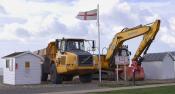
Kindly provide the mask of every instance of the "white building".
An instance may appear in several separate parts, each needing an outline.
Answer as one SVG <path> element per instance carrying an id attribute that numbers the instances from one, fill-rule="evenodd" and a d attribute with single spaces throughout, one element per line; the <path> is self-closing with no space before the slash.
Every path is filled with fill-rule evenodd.
<path id="1" fill-rule="evenodd" d="M 4 64 L 3 69 L 3 83 L 6 84 L 16 85 L 23 84 L 40 84 L 41 82 L 41 69 L 42 59 L 43 61 L 42 57 L 36 55 L 30 52 L 16 52 L 14 53 L 13 53 L 9 55 L 3 57 L 5 65 L 4 63 L 3 66 Z"/>
<path id="2" fill-rule="evenodd" d="M 154 53 L 146 54 L 144 57 L 144 61 L 143 59 L 142 65 L 144 69 L 145 73 L 145 79 L 175 79 L 175 60 L 174 55 L 175 57 L 175 52 L 166 52 L 164 53 Z"/>

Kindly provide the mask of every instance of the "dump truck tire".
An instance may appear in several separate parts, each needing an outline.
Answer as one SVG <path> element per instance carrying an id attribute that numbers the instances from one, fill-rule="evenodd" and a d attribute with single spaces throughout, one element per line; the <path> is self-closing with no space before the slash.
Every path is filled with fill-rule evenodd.
<path id="1" fill-rule="evenodd" d="M 47 81 L 48 77 L 48 74 L 46 73 L 42 73 L 41 81 L 42 80 L 43 81 Z"/>
<path id="2" fill-rule="evenodd" d="M 92 80 L 92 74 L 86 74 L 84 75 L 79 75 L 80 82 L 85 83 L 90 83 Z"/>
<path id="3" fill-rule="evenodd" d="M 73 75 L 65 75 L 64 77 L 63 75 L 63 80 L 66 81 L 72 81 L 73 79 Z"/>
<path id="4" fill-rule="evenodd" d="M 63 75 L 58 74 L 56 68 L 55 64 L 52 64 L 50 69 L 51 69 L 50 73 L 51 71 L 51 80 L 53 84 L 62 84 L 63 79 L 62 76 Z"/>

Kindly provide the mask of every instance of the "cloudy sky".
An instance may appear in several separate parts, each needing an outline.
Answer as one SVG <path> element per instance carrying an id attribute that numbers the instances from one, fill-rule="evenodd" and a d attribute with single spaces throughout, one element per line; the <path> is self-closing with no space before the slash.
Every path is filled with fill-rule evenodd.
<path id="1" fill-rule="evenodd" d="M 152 44 L 148 52 L 155 52 L 174 51 L 175 47 L 175 14 L 174 10 L 175 6 L 174 7 L 175 1 L 173 0 L 98 0 L 100 1 L 92 0 L 0 0 L 0 48 L 1 52 L 0 53 L 0 57 L 1 57 L 10 53 L 20 51 L 34 51 L 46 47 L 49 41 L 55 40 L 56 38 L 60 38 L 64 37 L 69 38 L 79 38 L 92 39 L 97 40 L 97 32 L 96 21 L 81 21 L 75 18 L 75 17 L 79 11 L 84 11 L 94 9 L 97 7 L 97 3 L 101 4 L 100 5 L 100 9 L 101 39 L 102 43 L 101 44 L 102 48 L 108 46 L 112 39 L 115 33 L 119 32 L 125 27 L 132 27 L 136 26 L 140 24 L 146 24 L 152 22 L 157 19 L 161 19 L 161 25 L 160 30 L 155 40 Z M 133 54 L 135 49 L 137 48 L 141 38 L 135 38 L 137 39 L 130 40 L 124 43 L 129 45 L 129 48 Z"/>

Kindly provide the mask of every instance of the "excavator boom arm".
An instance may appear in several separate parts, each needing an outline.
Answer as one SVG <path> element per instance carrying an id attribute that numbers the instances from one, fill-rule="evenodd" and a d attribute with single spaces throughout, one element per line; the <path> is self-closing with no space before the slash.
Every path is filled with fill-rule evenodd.
<path id="1" fill-rule="evenodd" d="M 114 54 L 122 45 L 124 41 L 134 38 L 139 36 L 144 35 L 144 38 L 140 44 L 139 48 L 137 50 L 135 55 L 134 56 L 133 60 L 138 58 L 147 47 L 147 50 L 149 46 L 156 35 L 159 29 L 160 24 L 160 20 L 156 20 L 151 26 L 145 25 L 140 25 L 136 27 L 122 30 L 122 31 L 116 34 L 108 48 L 106 56 L 106 60 L 110 60 Z"/>
<path id="2" fill-rule="evenodd" d="M 160 24 L 160 20 L 156 20 L 150 27 L 150 31 L 145 34 L 144 35 L 143 39 L 140 44 L 133 58 L 132 59 L 133 61 L 137 61 L 139 57 L 140 57 L 144 50 L 144 54 L 146 54 L 149 47 L 154 39 L 156 35 L 159 30 Z"/>

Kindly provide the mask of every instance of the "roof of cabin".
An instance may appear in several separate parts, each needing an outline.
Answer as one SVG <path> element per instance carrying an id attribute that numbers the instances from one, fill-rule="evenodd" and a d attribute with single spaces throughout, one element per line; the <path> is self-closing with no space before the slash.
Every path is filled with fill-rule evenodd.
<path id="1" fill-rule="evenodd" d="M 143 58 L 144 58 L 143 61 L 163 61 L 164 57 L 167 55 L 169 55 L 172 59 L 174 62 L 175 58 L 172 56 L 175 56 L 175 52 L 163 52 L 159 53 L 150 53 L 146 54 Z"/>

